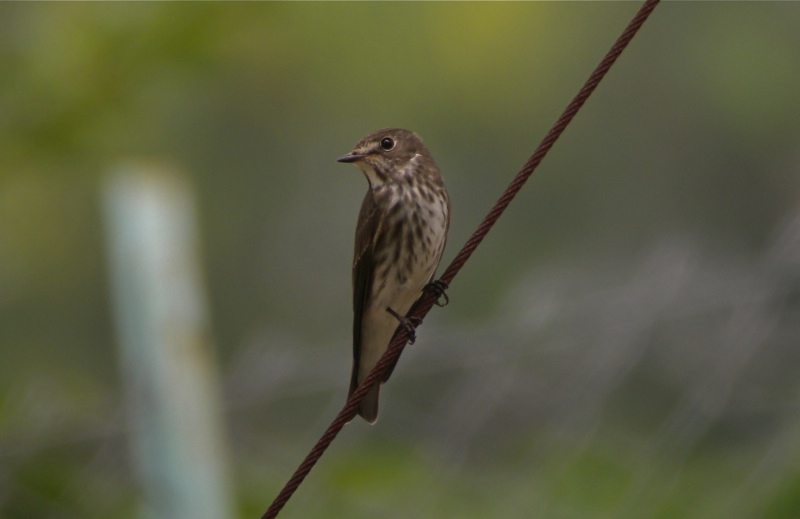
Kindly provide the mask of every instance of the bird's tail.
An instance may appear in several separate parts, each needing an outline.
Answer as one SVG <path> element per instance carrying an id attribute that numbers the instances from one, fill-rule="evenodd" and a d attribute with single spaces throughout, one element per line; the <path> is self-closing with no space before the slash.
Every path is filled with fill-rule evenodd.
<path id="1" fill-rule="evenodd" d="M 359 415 L 370 424 L 374 424 L 377 420 L 379 407 L 379 393 L 381 384 L 378 383 L 370 389 L 360 404 L 358 412 Z"/>
<path id="2" fill-rule="evenodd" d="M 379 405 L 379 396 L 381 383 L 379 382 L 372 387 L 367 393 L 359 405 L 358 414 L 369 423 L 373 424 L 377 421 Z M 348 399 L 355 391 L 360 383 L 358 379 L 357 367 L 354 366 L 348 395 Z"/>

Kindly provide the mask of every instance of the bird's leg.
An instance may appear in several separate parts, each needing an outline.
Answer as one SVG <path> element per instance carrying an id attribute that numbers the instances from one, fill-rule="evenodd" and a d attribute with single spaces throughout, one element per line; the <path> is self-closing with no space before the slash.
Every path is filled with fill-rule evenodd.
<path id="1" fill-rule="evenodd" d="M 402 316 L 392 309 L 392 308 L 388 307 L 385 310 L 398 320 L 408 333 L 409 337 L 409 343 L 413 345 L 416 339 L 415 329 L 422 321 L 419 317 L 408 317 Z"/>
<path id="2" fill-rule="evenodd" d="M 449 302 L 449 298 L 446 291 L 449 287 L 448 283 L 441 279 L 437 279 L 430 282 L 424 287 L 424 290 L 430 290 L 437 296 L 436 305 L 441 307 L 446 306 Z M 439 299 L 444 297 L 444 302 L 440 302 Z"/>

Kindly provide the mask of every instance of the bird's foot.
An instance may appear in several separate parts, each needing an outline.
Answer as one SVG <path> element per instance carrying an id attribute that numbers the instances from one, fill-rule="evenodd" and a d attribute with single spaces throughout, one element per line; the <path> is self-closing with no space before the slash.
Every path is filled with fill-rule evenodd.
<path id="1" fill-rule="evenodd" d="M 448 283 L 441 279 L 437 279 L 430 282 L 423 288 L 426 290 L 430 290 L 437 296 L 436 305 L 441 307 L 446 306 L 449 302 L 449 298 L 446 291 L 449 287 Z M 443 296 L 444 302 L 439 301 Z"/>
<path id="2" fill-rule="evenodd" d="M 409 337 L 409 343 L 414 345 L 416 338 L 415 328 L 423 321 L 417 317 L 408 317 L 402 316 L 392 309 L 392 308 L 388 307 L 385 310 L 398 320 L 408 333 Z"/>

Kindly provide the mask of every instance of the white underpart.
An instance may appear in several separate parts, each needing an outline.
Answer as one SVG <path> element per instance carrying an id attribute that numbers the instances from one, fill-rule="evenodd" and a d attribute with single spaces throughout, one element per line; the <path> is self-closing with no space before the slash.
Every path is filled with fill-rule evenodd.
<path id="1" fill-rule="evenodd" d="M 421 211 L 420 219 L 431 224 L 423 227 L 423 243 L 414 243 L 415 247 L 419 247 L 430 237 L 433 246 L 431 252 L 427 254 L 418 253 L 409 277 L 402 284 L 397 280 L 397 269 L 390 269 L 385 285 L 379 286 L 380 281 L 376 281 L 371 290 L 378 290 L 369 307 L 364 309 L 365 313 L 362 320 L 362 344 L 359 369 L 359 378 L 363 380 L 385 351 L 399 323 L 397 319 L 385 310 L 388 306 L 400 315 L 406 315 L 412 305 L 420 295 L 422 290 L 433 274 L 443 251 L 446 232 L 447 208 L 436 203 L 429 208 L 434 211 L 432 215 L 427 214 L 428 206 L 421 208 L 413 204 L 407 208 L 404 216 L 410 219 L 412 211 Z M 398 265 L 406 266 L 407 257 L 401 256 Z"/>
<path id="2" fill-rule="evenodd" d="M 380 177 L 376 172 L 373 166 L 366 161 L 361 161 L 357 163 L 357 165 L 367 177 L 370 187 L 374 189 L 383 185 L 383 181 Z"/>

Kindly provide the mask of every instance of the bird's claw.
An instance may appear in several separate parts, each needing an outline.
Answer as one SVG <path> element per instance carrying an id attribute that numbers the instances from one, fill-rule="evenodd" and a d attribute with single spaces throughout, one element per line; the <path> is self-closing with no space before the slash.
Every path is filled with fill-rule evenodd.
<path id="1" fill-rule="evenodd" d="M 425 286 L 425 289 L 432 291 L 437 297 L 435 304 L 440 307 L 446 306 L 449 302 L 449 298 L 446 291 L 449 287 L 448 283 L 441 279 L 437 279 L 430 282 Z M 444 302 L 440 302 L 440 298 L 444 297 Z"/>
<path id="2" fill-rule="evenodd" d="M 398 320 L 401 326 L 408 332 L 409 340 L 409 344 L 414 344 L 416 339 L 415 329 L 423 321 L 418 317 L 408 317 L 402 316 L 392 309 L 392 308 L 388 307 L 385 310 Z"/>

